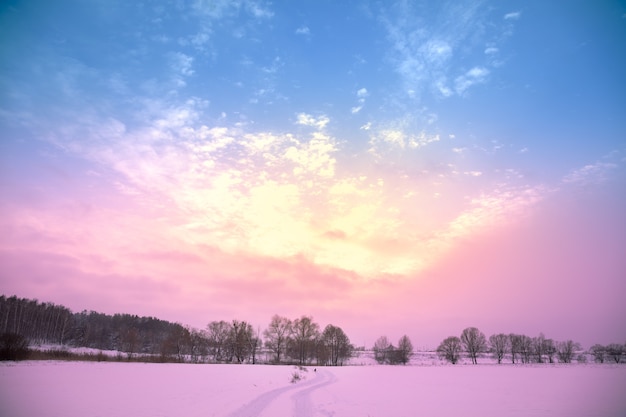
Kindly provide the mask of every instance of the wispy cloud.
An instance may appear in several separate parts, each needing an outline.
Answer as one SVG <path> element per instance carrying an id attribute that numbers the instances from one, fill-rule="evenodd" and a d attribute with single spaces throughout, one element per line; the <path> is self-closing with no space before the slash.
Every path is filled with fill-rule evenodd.
<path id="1" fill-rule="evenodd" d="M 302 26 L 298 28 L 297 28 L 295 32 L 295 34 L 300 35 L 310 35 L 310 30 L 308 26 Z"/>
<path id="2" fill-rule="evenodd" d="M 351 108 L 351 113 L 354 114 L 359 113 L 362 109 L 364 105 L 366 99 L 369 95 L 369 93 L 366 88 L 360 88 L 356 93 L 358 100 L 358 105 L 354 107 Z"/>
<path id="3" fill-rule="evenodd" d="M 219 19 L 232 16 L 242 11 L 244 11 L 256 18 L 265 19 L 273 17 L 274 13 L 268 6 L 264 4 L 265 2 L 253 0 L 239 0 L 235 1 L 229 0 L 195 0 L 192 7 L 199 13 L 214 19 Z"/>
<path id="4" fill-rule="evenodd" d="M 604 162 L 595 162 L 597 163 L 585 165 L 581 168 L 572 171 L 563 178 L 563 182 L 568 184 L 589 185 L 598 184 L 604 182 L 607 178 L 608 172 L 618 167 L 618 165 L 614 163 Z"/>
<path id="5" fill-rule="evenodd" d="M 504 15 L 504 19 L 507 20 L 517 20 L 521 18 L 521 12 L 519 11 L 514 11 L 516 12 L 511 12 Z"/>
<path id="6" fill-rule="evenodd" d="M 396 129 L 384 129 L 373 133 L 369 141 L 370 147 L 371 145 L 369 152 L 377 155 L 382 151 L 395 148 L 403 150 L 404 149 L 416 149 L 438 141 L 440 140 L 440 136 L 436 134 L 428 134 L 423 131 L 418 134 L 414 134 L 406 133 L 402 130 Z"/>
<path id="7" fill-rule="evenodd" d="M 486 24 L 489 15 L 480 2 L 469 5 L 456 5 L 452 7 L 445 7 L 430 21 L 423 21 L 418 11 L 409 3 L 401 3 L 389 10 L 385 10 L 381 19 L 387 28 L 388 37 L 393 49 L 391 59 L 396 71 L 404 81 L 409 97 L 416 98 L 429 93 L 446 98 L 457 94 L 462 95 L 472 86 L 487 81 L 488 66 L 497 67 L 503 63 L 493 60 L 493 56 L 498 52 L 502 28 Z M 469 60 L 468 48 L 480 49 L 482 44 L 483 59 Z M 490 30 L 475 31 L 477 27 L 493 27 Z"/>
<path id="8" fill-rule="evenodd" d="M 476 84 L 480 84 L 485 82 L 489 74 L 489 70 L 483 67 L 474 67 L 468 71 L 464 74 L 460 76 L 455 79 L 455 90 L 457 94 L 461 95 L 467 91 L 470 87 Z"/>
<path id="9" fill-rule="evenodd" d="M 192 76 L 194 73 L 192 66 L 194 58 L 190 56 L 180 52 L 169 53 L 170 66 L 174 74 L 174 81 L 178 87 L 183 87 L 187 84 L 184 79 L 186 77 Z"/>

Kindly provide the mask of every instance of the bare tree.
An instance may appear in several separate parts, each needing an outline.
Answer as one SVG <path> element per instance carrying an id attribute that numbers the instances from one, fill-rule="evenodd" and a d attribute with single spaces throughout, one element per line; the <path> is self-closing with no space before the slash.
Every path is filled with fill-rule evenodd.
<path id="1" fill-rule="evenodd" d="M 292 330 L 292 322 L 287 318 L 276 315 L 274 315 L 268 327 L 264 332 L 266 340 L 265 346 L 275 354 L 275 362 L 280 363 L 282 354 L 283 354 L 286 348 L 287 342 Z"/>
<path id="2" fill-rule="evenodd" d="M 521 338 L 523 337 L 520 335 L 511 333 L 510 335 L 509 333 L 509 340 L 511 356 L 512 363 L 515 364 L 516 359 L 520 352 Z"/>
<path id="3" fill-rule="evenodd" d="M 554 356 L 556 353 L 556 348 L 553 340 L 551 339 L 545 339 L 544 341 L 544 345 L 543 350 L 547 357 L 548 357 L 549 363 L 554 363 Z"/>
<path id="4" fill-rule="evenodd" d="M 181 326 L 171 327 L 170 332 L 162 342 L 160 348 L 161 361 L 168 361 L 175 360 L 179 362 L 184 362 L 185 360 L 186 347 L 188 346 L 187 339 L 189 336 L 188 330 Z"/>
<path id="5" fill-rule="evenodd" d="M 580 349 L 580 345 L 570 340 L 563 342 L 556 342 L 556 352 L 559 362 L 564 363 L 571 363 L 574 356 L 575 351 Z"/>
<path id="6" fill-rule="evenodd" d="M 232 359 L 232 354 L 229 350 L 228 341 L 230 334 L 230 324 L 223 320 L 221 321 L 213 321 L 208 324 L 207 329 L 207 333 L 209 349 L 210 354 L 213 356 L 213 360 L 218 362 Z"/>
<path id="7" fill-rule="evenodd" d="M 500 364 L 506 353 L 509 349 L 510 345 L 509 338 L 506 334 L 494 334 L 489 337 L 489 346 L 491 351 L 498 362 Z"/>
<path id="8" fill-rule="evenodd" d="M 324 330 L 320 338 L 321 344 L 325 347 L 322 351 L 324 358 L 330 365 L 335 366 L 342 365 L 344 360 L 348 359 L 351 356 L 353 348 L 347 336 L 341 328 L 328 324 Z"/>
<path id="9" fill-rule="evenodd" d="M 120 336 L 121 340 L 122 350 L 127 353 L 127 358 L 130 360 L 137 351 L 139 347 L 140 340 L 138 331 L 134 328 L 128 328 L 123 330 Z"/>
<path id="10" fill-rule="evenodd" d="M 606 347 L 598 344 L 596 344 L 592 346 L 591 345 L 590 352 L 594 357 L 595 362 L 602 363 L 604 363 L 606 354 Z"/>
<path id="11" fill-rule="evenodd" d="M 606 352 L 610 358 L 614 360 L 615 363 L 619 363 L 621 362 L 622 356 L 624 353 L 624 346 L 620 344 L 614 343 L 606 346 Z"/>
<path id="12" fill-rule="evenodd" d="M 532 339 L 532 352 L 535 357 L 535 361 L 538 363 L 543 363 L 543 357 L 545 353 L 544 349 L 545 349 L 546 345 L 545 341 L 546 341 L 544 334 L 540 332 L 540 335 Z"/>
<path id="13" fill-rule="evenodd" d="M 252 351 L 250 342 L 254 336 L 254 332 L 252 326 L 248 323 L 244 321 L 233 320 L 231 326 L 229 340 L 234 357 L 237 363 L 243 363 L 250 355 Z"/>
<path id="14" fill-rule="evenodd" d="M 257 330 L 256 334 L 252 334 L 250 335 L 251 337 L 249 341 L 249 346 L 252 364 L 256 364 L 256 359 L 258 350 L 262 347 L 262 340 L 260 336 L 260 328 L 257 328 Z"/>
<path id="15" fill-rule="evenodd" d="M 532 355 L 533 349 L 533 342 L 532 338 L 526 335 L 520 335 L 519 344 L 519 352 L 523 363 L 530 363 Z"/>
<path id="16" fill-rule="evenodd" d="M 313 355 L 315 348 L 316 341 L 319 336 L 319 325 L 313 321 L 313 318 L 308 316 L 303 316 L 300 318 L 293 321 L 291 336 L 292 348 L 292 357 L 298 360 L 299 364 L 302 365 L 306 363 Z"/>
<path id="17" fill-rule="evenodd" d="M 202 330 L 192 329 L 190 327 L 189 332 L 190 332 L 189 347 L 190 358 L 192 362 L 204 362 L 208 354 L 208 338 L 206 332 Z"/>
<path id="18" fill-rule="evenodd" d="M 485 351 L 487 346 L 485 335 L 476 328 L 475 327 L 471 327 L 463 330 L 460 340 L 465 350 L 472 361 L 473 364 L 477 364 L 477 357 L 479 353 Z"/>
<path id="19" fill-rule="evenodd" d="M 381 364 L 386 363 L 389 359 L 391 345 L 388 340 L 386 336 L 382 336 L 377 339 L 374 345 L 374 356 L 376 361 Z"/>
<path id="20" fill-rule="evenodd" d="M 407 335 L 403 335 L 399 340 L 397 349 L 398 353 L 398 361 L 403 364 L 407 364 L 413 354 L 413 346 L 411 341 Z"/>
<path id="21" fill-rule="evenodd" d="M 462 348 L 461 341 L 458 337 L 452 336 L 447 338 L 438 346 L 437 350 L 438 356 L 446 360 L 455 365 L 459 360 Z"/>

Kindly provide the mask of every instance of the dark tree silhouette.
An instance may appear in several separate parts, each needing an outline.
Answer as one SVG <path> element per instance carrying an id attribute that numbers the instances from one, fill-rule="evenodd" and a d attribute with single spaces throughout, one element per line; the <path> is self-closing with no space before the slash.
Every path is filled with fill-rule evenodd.
<path id="1" fill-rule="evenodd" d="M 596 344 L 592 346 L 591 345 L 590 352 L 594 357 L 595 362 L 602 363 L 604 363 L 606 355 L 606 347 L 602 345 L 598 344 Z"/>
<path id="2" fill-rule="evenodd" d="M 625 349 L 623 345 L 615 343 L 606 346 L 606 351 L 608 356 L 616 363 L 620 363 Z"/>
<path id="3" fill-rule="evenodd" d="M 291 345 L 291 354 L 292 358 L 296 359 L 301 366 L 306 363 L 314 356 L 316 343 L 319 336 L 319 325 L 313 321 L 313 318 L 308 316 L 302 316 L 301 318 L 294 320 L 290 339 Z"/>
<path id="4" fill-rule="evenodd" d="M 280 363 L 282 354 L 284 353 L 290 335 L 292 330 L 292 322 L 287 318 L 276 315 L 274 315 L 268 327 L 263 333 L 266 339 L 265 346 L 273 352 L 275 356 L 274 362 Z"/>
<path id="5" fill-rule="evenodd" d="M 505 334 L 500 333 L 489 336 L 489 346 L 491 351 L 498 362 L 500 364 L 506 353 L 510 348 L 509 337 Z"/>
<path id="6" fill-rule="evenodd" d="M 324 357 L 330 365 L 335 366 L 342 365 L 344 361 L 350 358 L 353 348 L 350 343 L 349 339 L 341 328 L 328 324 L 321 335 L 321 342 L 325 349 L 321 351 Z"/>
<path id="7" fill-rule="evenodd" d="M 556 352 L 559 362 L 564 363 L 571 363 L 572 360 L 576 351 L 580 349 L 580 345 L 570 340 L 562 342 L 556 342 Z"/>
<path id="8" fill-rule="evenodd" d="M 458 337 L 452 336 L 447 338 L 438 346 L 437 351 L 438 355 L 442 358 L 455 365 L 459 360 L 462 348 L 461 341 Z"/>
<path id="9" fill-rule="evenodd" d="M 13 361 L 26 359 L 29 355 L 28 342 L 26 338 L 19 334 L 13 333 L 4 333 L 0 335 L 0 360 L 11 360 Z"/>
<path id="10" fill-rule="evenodd" d="M 471 327 L 463 330 L 462 334 L 460 339 L 466 352 L 471 360 L 473 364 L 477 364 L 477 358 L 478 354 L 486 350 L 487 346 L 485 335 L 476 328 L 475 327 Z"/>
<path id="11" fill-rule="evenodd" d="M 398 349 L 397 347 L 398 355 L 398 362 L 403 364 L 407 364 L 413 354 L 413 346 L 411 341 L 407 335 L 403 335 L 398 342 Z"/>
<path id="12" fill-rule="evenodd" d="M 386 336 L 380 336 L 376 341 L 373 348 L 375 360 L 380 364 L 388 362 L 391 351 L 393 347 L 389 342 Z"/>

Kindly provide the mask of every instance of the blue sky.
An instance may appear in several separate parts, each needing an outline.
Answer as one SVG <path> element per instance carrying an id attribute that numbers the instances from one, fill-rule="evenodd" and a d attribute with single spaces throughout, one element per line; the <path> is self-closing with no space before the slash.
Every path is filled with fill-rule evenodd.
<path id="1" fill-rule="evenodd" d="M 0 282 L 3 291 L 64 301 L 91 300 L 93 305 L 76 307 L 139 311 L 151 315 L 165 292 L 178 294 L 162 314 L 195 324 L 198 317 L 235 314 L 226 304 L 211 309 L 200 299 L 239 299 L 234 288 L 245 288 L 253 275 L 258 288 L 280 284 L 276 297 L 298 294 L 307 312 L 290 303 L 279 304 L 285 313 L 345 316 L 358 332 L 354 303 L 372 302 L 373 294 L 401 294 L 409 287 L 428 295 L 435 276 L 452 275 L 463 269 L 460 252 L 496 233 L 519 240 L 520 264 L 544 241 L 553 250 L 559 237 L 582 246 L 556 252 L 539 282 L 552 282 L 554 270 L 581 275 L 580 292 L 595 283 L 571 257 L 583 250 L 588 266 L 602 258 L 606 268 L 601 287 L 613 286 L 626 272 L 616 247 L 625 243 L 626 173 L 626 5 L 616 1 L 333 2 L 193 1 L 150 2 L 64 1 L 6 1 L 0 10 L 0 184 L 5 271 Z M 625 311 L 602 292 L 595 299 L 606 306 L 598 318 Z M 467 276 L 477 286 L 508 273 L 497 261 L 487 277 Z M 245 304 L 252 315 L 281 313 L 260 303 Z M 344 298 L 320 301 L 326 287 L 343 288 Z M 111 278 L 117 291 L 100 295 L 93 288 Z M 475 261 L 490 264 L 498 255 L 486 250 Z M 582 293 L 571 294 L 567 308 L 574 308 Z M 139 304 L 134 289 L 147 288 Z M 178 281 L 179 270 L 187 271 L 189 281 Z M 561 212 L 563 224 L 549 226 Z M 318 288 L 305 296 L 297 288 Z M 532 292 L 518 298 L 532 304 Z M 581 226 L 564 233 L 566 223 Z M 437 309 L 423 314 L 444 317 Z"/>

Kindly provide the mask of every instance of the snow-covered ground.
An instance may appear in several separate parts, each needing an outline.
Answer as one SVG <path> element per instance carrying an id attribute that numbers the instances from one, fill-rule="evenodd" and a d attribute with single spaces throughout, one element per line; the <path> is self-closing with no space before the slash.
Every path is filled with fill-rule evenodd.
<path id="1" fill-rule="evenodd" d="M 157 364 L 104 362 L 38 362 L 0 363 L 0 416 L 9 417 L 170 416 L 174 417 L 213 416 L 245 417 L 258 416 L 331 416 L 362 417 L 423 416 L 566 416 L 570 417 L 585 416 L 612 417 L 626 416 L 626 366 L 584 364 L 529 365 L 351 366 L 302 371 L 292 366 L 243 365 Z M 295 372 L 304 377 L 297 383 L 290 382 Z"/>

